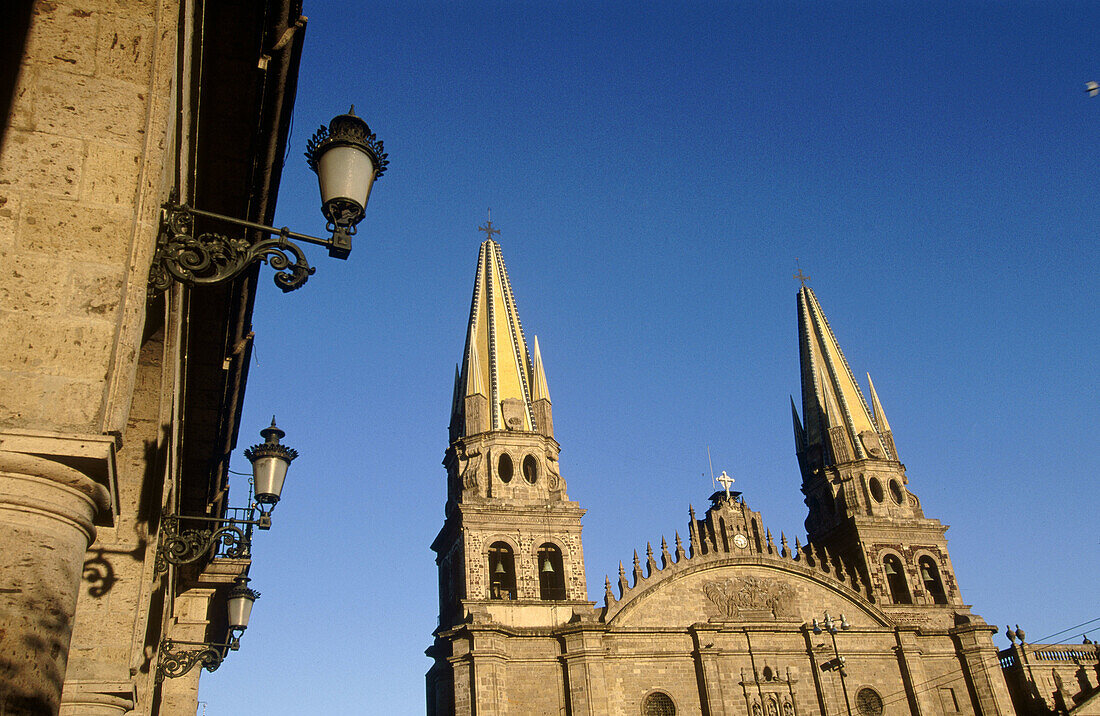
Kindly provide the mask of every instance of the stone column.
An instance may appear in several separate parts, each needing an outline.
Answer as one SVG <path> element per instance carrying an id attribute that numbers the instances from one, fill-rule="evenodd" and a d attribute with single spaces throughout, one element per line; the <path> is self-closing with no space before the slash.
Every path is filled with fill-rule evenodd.
<path id="1" fill-rule="evenodd" d="M 52 716 L 58 712 L 85 552 L 94 538 L 93 520 L 98 509 L 110 509 L 107 490 L 79 471 L 53 461 L 21 453 L 0 451 L 0 712 L 8 716 Z"/>
<path id="2" fill-rule="evenodd" d="M 936 692 L 926 686 L 931 683 L 923 664 L 923 652 L 918 641 L 916 628 L 896 628 L 895 633 L 897 654 L 902 678 L 910 705 L 912 716 L 928 716 L 938 714 L 941 710 L 933 699 Z"/>
<path id="3" fill-rule="evenodd" d="M 570 704 L 570 712 L 575 716 L 594 716 L 611 712 L 611 705 L 608 701 L 604 656 L 604 634 L 607 626 L 601 625 L 597 628 L 579 628 L 565 633 L 563 659 L 565 676 L 568 682 L 568 691 L 566 697 Z"/>
<path id="4" fill-rule="evenodd" d="M 121 716 L 132 712 L 135 705 L 134 699 L 129 696 L 105 693 L 94 688 L 90 689 L 75 688 L 70 685 L 65 691 L 59 716 Z"/>
<path id="5" fill-rule="evenodd" d="M 167 637 L 175 640 L 201 643 L 206 642 L 208 628 L 210 621 L 210 610 L 215 594 L 215 589 L 198 587 L 189 589 L 176 596 L 173 608 L 173 616 L 167 633 Z M 198 706 L 198 693 L 200 678 L 205 670 L 197 664 L 183 676 L 164 679 L 159 686 L 159 697 L 157 713 L 167 716 L 188 716 L 196 713 Z M 182 645 L 176 647 L 181 650 L 201 649 L 200 645 Z"/>
<path id="6" fill-rule="evenodd" d="M 1014 710 L 999 661 L 998 654 L 991 637 L 997 630 L 984 622 L 958 626 L 950 630 L 956 641 L 956 648 L 965 674 L 978 701 L 977 709 L 986 716 L 1012 715 Z M 1025 649 L 1021 643 L 1021 652 Z"/>

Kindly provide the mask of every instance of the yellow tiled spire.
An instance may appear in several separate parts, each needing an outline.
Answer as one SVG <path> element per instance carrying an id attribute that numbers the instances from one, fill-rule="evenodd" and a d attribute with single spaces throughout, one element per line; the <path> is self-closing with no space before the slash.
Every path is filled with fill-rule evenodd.
<path id="1" fill-rule="evenodd" d="M 498 232 L 489 221 L 485 227 L 479 227 L 489 235 L 480 248 L 461 375 L 464 392 L 458 404 L 464 404 L 465 398 L 480 394 L 488 398 L 488 430 L 509 430 L 532 431 L 537 430 L 533 400 L 549 397 L 539 358 L 537 370 L 533 368 L 513 292 L 503 260 L 500 244 L 493 240 L 492 235 Z M 537 379 L 539 383 L 535 388 L 536 397 L 532 397 L 532 382 Z"/>
<path id="2" fill-rule="evenodd" d="M 812 289 L 804 285 L 799 290 L 798 298 L 803 414 L 806 446 L 811 449 L 819 445 L 822 459 L 830 462 L 850 459 L 893 459 L 881 425 L 877 425 Z"/>
<path id="3" fill-rule="evenodd" d="M 550 396 L 543 366 L 537 334 L 534 338 L 533 381 L 533 401 L 544 400 L 550 401 Z"/>
<path id="4" fill-rule="evenodd" d="M 867 376 L 871 398 L 874 419 L 879 431 L 884 434 L 892 431 L 881 405 L 869 372 Z"/>

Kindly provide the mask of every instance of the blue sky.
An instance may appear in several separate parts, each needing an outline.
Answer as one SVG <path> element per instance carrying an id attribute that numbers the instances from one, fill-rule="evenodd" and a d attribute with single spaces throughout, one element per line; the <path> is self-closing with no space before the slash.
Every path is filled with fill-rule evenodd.
<path id="1" fill-rule="evenodd" d="M 239 448 L 253 443 L 273 412 L 298 451 L 272 530 L 257 537 L 252 585 L 263 593 L 241 647 L 200 689 L 209 713 L 423 714 L 423 679 L 437 611 L 436 571 L 429 545 L 443 522 L 445 451 L 454 367 L 461 355 L 482 222 L 491 206 L 527 335 L 540 336 L 569 496 L 586 508 L 584 543 L 590 596 L 601 602 L 603 578 L 647 544 L 686 526 L 688 503 L 701 507 L 712 490 L 706 448 L 774 533 L 805 536 L 788 396 L 799 392 L 794 270 L 799 259 L 857 376 L 872 373 L 911 483 L 927 514 L 949 524 L 948 543 L 964 600 L 993 625 L 1020 624 L 1034 640 L 1096 617 L 1097 505 L 1093 460 L 1097 443 L 1096 302 L 1090 296 L 1097 262 L 1099 101 L 1086 98 L 1084 81 L 1100 78 L 1100 5 L 1084 3 L 770 3 L 381 2 L 369 6 L 307 1 L 308 32 L 277 222 L 306 233 L 323 233 L 315 180 L 300 154 L 315 128 L 354 103 L 391 154 L 347 263 L 310 253 L 318 273 L 298 292 L 283 296 L 265 268 L 255 314 L 256 345 Z"/>

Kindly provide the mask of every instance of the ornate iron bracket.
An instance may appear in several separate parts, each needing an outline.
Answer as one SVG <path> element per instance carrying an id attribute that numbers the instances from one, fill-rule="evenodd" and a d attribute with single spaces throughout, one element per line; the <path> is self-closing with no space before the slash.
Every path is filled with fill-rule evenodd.
<path id="1" fill-rule="evenodd" d="M 161 683 L 166 678 L 177 678 L 185 675 L 197 665 L 211 672 L 216 671 L 230 651 L 239 650 L 239 638 L 235 633 L 227 644 L 213 644 L 202 642 L 174 641 L 166 638 L 161 641 L 159 648 L 159 655 L 155 678 L 156 683 Z M 195 646 L 202 648 L 176 650 L 176 645 Z"/>
<path id="2" fill-rule="evenodd" d="M 161 528 L 160 539 L 156 555 L 154 568 L 157 575 L 168 570 L 169 564 L 180 565 L 197 561 L 219 544 L 225 548 L 224 556 L 231 558 L 245 558 L 250 557 L 252 526 L 266 531 L 271 525 L 270 515 L 261 513 L 258 520 L 240 520 L 225 518 L 178 516 L 165 517 Z M 179 525 L 180 519 L 218 524 L 222 526 L 180 531 Z"/>
<path id="3" fill-rule="evenodd" d="M 233 279 L 258 260 L 267 263 L 277 272 L 273 278 L 277 286 L 286 293 L 302 286 L 315 271 L 308 263 L 300 247 L 290 239 L 328 247 L 330 255 L 344 260 L 350 253 L 355 226 L 332 223 L 328 226 L 333 233 L 329 240 L 290 231 L 286 226 L 281 229 L 197 209 L 170 201 L 163 205 L 161 225 L 156 250 L 150 272 L 150 292 L 163 291 L 169 288 L 174 280 L 191 286 L 214 284 Z M 268 237 L 255 243 L 209 231 L 195 235 L 194 220 L 196 216 L 212 219 L 265 233 Z"/>

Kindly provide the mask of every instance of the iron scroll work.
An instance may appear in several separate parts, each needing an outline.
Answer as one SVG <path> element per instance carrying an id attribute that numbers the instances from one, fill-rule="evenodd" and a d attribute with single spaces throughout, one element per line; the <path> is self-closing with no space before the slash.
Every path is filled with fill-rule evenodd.
<path id="1" fill-rule="evenodd" d="M 176 678 L 184 675 L 197 665 L 211 672 L 215 671 L 223 662 L 229 651 L 239 650 L 239 640 L 235 638 L 228 643 L 211 645 L 199 642 L 179 642 L 168 639 L 162 641 L 159 648 L 159 656 L 155 679 L 156 683 L 161 683 L 164 678 Z M 203 648 L 189 649 L 176 649 L 176 645 L 193 646 L 200 646 Z"/>
<path id="2" fill-rule="evenodd" d="M 250 556 L 252 532 L 253 526 L 265 531 L 270 528 L 270 516 L 262 513 L 257 520 L 236 520 L 228 518 L 214 518 L 173 515 L 165 518 L 155 559 L 155 575 L 168 571 L 169 564 L 180 565 L 199 560 L 216 546 L 220 546 L 220 556 L 231 558 L 246 558 Z M 217 526 L 204 529 L 180 530 L 179 523 L 180 519 L 213 523 Z"/>
<path id="3" fill-rule="evenodd" d="M 331 239 L 323 239 L 294 232 L 285 227 L 281 229 L 197 209 L 169 201 L 163 207 L 161 228 L 150 273 L 150 290 L 161 291 L 168 289 L 174 280 L 191 286 L 215 284 L 235 278 L 256 261 L 266 262 L 277 272 L 274 277 L 275 284 L 285 292 L 295 290 L 304 284 L 316 269 L 310 266 L 301 249 L 292 239 L 329 248 L 332 256 L 345 259 L 350 251 L 350 237 L 346 237 L 348 246 L 343 246 L 345 237 L 336 231 Z M 245 239 L 212 232 L 194 233 L 195 217 L 209 218 L 265 233 L 267 237 L 254 243 Z"/>

